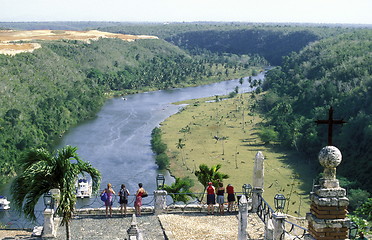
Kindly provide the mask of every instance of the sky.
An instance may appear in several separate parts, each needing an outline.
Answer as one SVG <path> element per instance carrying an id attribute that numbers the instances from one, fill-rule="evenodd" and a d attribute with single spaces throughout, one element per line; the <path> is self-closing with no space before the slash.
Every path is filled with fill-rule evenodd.
<path id="1" fill-rule="evenodd" d="M 183 22 L 206 21 L 243 22 L 252 22 L 309 23 L 331 23 L 372 24 L 372 0 L 130 0 L 15 0 L 0 0 L 0 21 L 7 22 L 32 21 L 112 21 L 135 22 Z"/>

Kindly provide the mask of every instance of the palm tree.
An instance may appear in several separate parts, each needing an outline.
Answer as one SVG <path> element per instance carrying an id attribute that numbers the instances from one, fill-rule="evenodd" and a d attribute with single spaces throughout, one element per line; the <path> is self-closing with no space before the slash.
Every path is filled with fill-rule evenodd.
<path id="1" fill-rule="evenodd" d="M 75 190 L 75 184 L 79 174 L 89 174 L 93 181 L 92 189 L 95 193 L 99 188 L 101 176 L 100 172 L 88 163 L 81 160 L 76 153 L 77 147 L 67 146 L 52 154 L 43 148 L 30 150 L 26 156 L 22 161 L 21 174 L 15 178 L 12 184 L 12 195 L 15 206 L 17 210 L 24 213 L 26 217 L 32 220 L 36 219 L 34 212 L 34 208 L 41 196 L 53 189 L 60 189 L 59 204 L 55 212 L 62 218 L 61 225 L 65 225 L 66 229 L 66 239 L 70 239 L 70 233 L 69 224 L 71 220 L 76 201 Z"/>
<path id="2" fill-rule="evenodd" d="M 183 148 L 186 146 L 184 145 L 186 144 L 182 143 L 182 139 L 180 137 L 179 140 L 177 144 L 176 145 L 177 149 L 180 149 L 181 150 L 181 154 L 183 165 L 185 165 L 185 162 L 183 154 Z"/>
<path id="3" fill-rule="evenodd" d="M 195 196 L 191 193 L 190 189 L 193 185 L 193 181 L 188 177 L 183 178 L 179 178 L 175 177 L 175 182 L 170 185 L 165 185 L 164 188 L 167 192 L 172 198 L 174 202 L 182 202 L 186 203 L 190 198 Z"/>
<path id="4" fill-rule="evenodd" d="M 199 170 L 195 171 L 195 174 L 198 179 L 199 182 L 204 186 L 204 190 L 203 195 L 201 201 L 203 199 L 206 188 L 207 187 L 209 182 L 213 182 L 212 183 L 216 188 L 218 184 L 218 183 L 224 179 L 226 179 L 230 177 L 226 174 L 219 172 L 218 172 L 222 165 L 220 164 L 215 165 L 210 168 L 205 164 L 201 164 L 200 166 L 199 164 Z"/>

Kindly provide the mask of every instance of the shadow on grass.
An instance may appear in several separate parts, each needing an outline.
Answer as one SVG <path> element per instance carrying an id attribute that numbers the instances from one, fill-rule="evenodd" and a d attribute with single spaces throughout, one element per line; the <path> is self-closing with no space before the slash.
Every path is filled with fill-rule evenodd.
<path id="1" fill-rule="evenodd" d="M 285 152 L 287 156 L 279 157 L 278 159 L 292 168 L 294 172 L 298 174 L 301 181 L 300 189 L 309 194 L 312 189 L 313 183 L 313 179 L 317 178 L 318 172 L 318 165 L 317 167 L 318 162 L 316 158 L 312 159 L 299 153 L 295 151 L 290 151 L 284 149 L 278 145 L 271 145 L 272 152 L 279 152 L 281 153 Z"/>

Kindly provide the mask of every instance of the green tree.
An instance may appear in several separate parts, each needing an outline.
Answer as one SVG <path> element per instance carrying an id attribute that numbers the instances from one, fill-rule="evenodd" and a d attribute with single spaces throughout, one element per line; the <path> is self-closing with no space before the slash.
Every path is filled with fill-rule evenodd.
<path id="1" fill-rule="evenodd" d="M 261 139 L 265 144 L 269 144 L 270 142 L 275 141 L 277 140 L 278 134 L 272 127 L 268 127 L 266 128 L 261 128 L 260 133 L 259 131 L 259 136 Z"/>
<path id="2" fill-rule="evenodd" d="M 188 177 L 182 178 L 177 178 L 177 176 L 175 182 L 170 185 L 165 185 L 164 188 L 167 192 L 172 198 L 174 202 L 183 202 L 185 203 L 191 198 L 189 197 L 193 197 L 193 194 L 191 194 L 190 188 L 194 185 L 192 180 Z"/>
<path id="3" fill-rule="evenodd" d="M 34 212 L 34 208 L 41 196 L 53 189 L 60 189 L 59 204 L 55 212 L 62 218 L 61 225 L 65 225 L 66 229 L 66 239 L 70 239 L 70 233 L 69 224 L 71 220 L 76 201 L 75 188 L 76 181 L 79 174 L 89 174 L 93 183 L 92 189 L 95 193 L 99 188 L 101 176 L 100 172 L 88 163 L 81 160 L 76 153 L 77 147 L 67 146 L 51 154 L 43 148 L 30 150 L 25 158 L 22 159 L 21 174 L 16 177 L 12 184 L 12 197 L 15 206 L 18 211 L 23 211 L 26 217 L 33 220 L 36 219 Z"/>
<path id="4" fill-rule="evenodd" d="M 202 164 L 200 165 L 199 166 L 199 170 L 195 171 L 195 174 L 198 180 L 204 187 L 203 195 L 204 197 L 204 193 L 209 182 L 212 182 L 214 186 L 217 186 L 218 182 L 228 178 L 230 177 L 226 174 L 219 172 L 219 168 L 220 169 L 222 165 L 220 164 L 218 164 L 209 168 L 206 164 Z"/>

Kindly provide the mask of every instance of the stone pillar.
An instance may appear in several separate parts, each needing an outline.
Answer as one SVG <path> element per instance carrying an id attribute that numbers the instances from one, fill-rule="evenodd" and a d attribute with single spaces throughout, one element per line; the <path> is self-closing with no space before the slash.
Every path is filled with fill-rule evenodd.
<path id="1" fill-rule="evenodd" d="M 132 220 L 130 228 L 127 231 L 128 235 L 128 239 L 131 240 L 143 240 L 142 234 L 140 232 L 137 225 L 136 215 L 134 213 L 132 216 Z"/>
<path id="2" fill-rule="evenodd" d="M 261 151 L 259 151 L 256 153 L 254 165 L 253 179 L 252 183 L 254 188 L 259 188 L 263 189 L 264 187 L 264 157 Z"/>
<path id="3" fill-rule="evenodd" d="M 273 239 L 276 240 L 285 239 L 284 236 L 285 227 L 284 224 L 284 220 L 286 219 L 286 215 L 281 213 L 274 213 L 272 216 L 274 230 L 273 233 Z"/>
<path id="4" fill-rule="evenodd" d="M 154 207 L 155 213 L 156 215 L 161 214 L 164 212 L 167 206 L 166 204 L 166 200 L 167 192 L 164 190 L 155 190 L 154 193 L 155 203 Z"/>
<path id="5" fill-rule="evenodd" d="M 240 199 L 238 204 L 239 208 L 239 217 L 238 236 L 238 240 L 246 240 L 248 239 L 248 235 L 246 229 L 247 229 L 248 213 L 248 202 L 245 195 L 242 195 Z"/>
<path id="6" fill-rule="evenodd" d="M 253 174 L 253 178 L 252 203 L 252 212 L 256 214 L 259 204 L 259 195 L 262 195 L 263 191 L 264 183 L 264 157 L 261 151 L 258 151 L 255 157 L 255 160 Z"/>
<path id="7" fill-rule="evenodd" d="M 257 213 L 258 212 L 258 208 L 260 203 L 260 196 L 262 196 L 263 190 L 262 188 L 258 188 L 254 187 L 252 191 L 252 211 L 253 213 Z"/>
<path id="8" fill-rule="evenodd" d="M 56 230 L 54 224 L 54 218 L 53 220 L 54 210 L 52 209 L 45 209 L 44 212 L 44 221 L 42 237 L 45 238 L 52 238 L 56 237 Z"/>
<path id="9" fill-rule="evenodd" d="M 349 219 L 346 218 L 347 208 L 349 201 L 346 195 L 346 191 L 339 186 L 339 182 L 336 178 L 336 168 L 340 163 L 342 159 L 341 153 L 335 146 L 326 146 L 319 152 L 319 162 L 324 167 L 323 178 L 320 180 L 319 185 L 314 188 L 314 192 L 309 193 L 311 202 L 310 211 L 306 217 L 309 223 L 308 230 L 312 237 L 317 240 L 340 239 L 348 239 L 348 230 L 350 223 Z"/>

